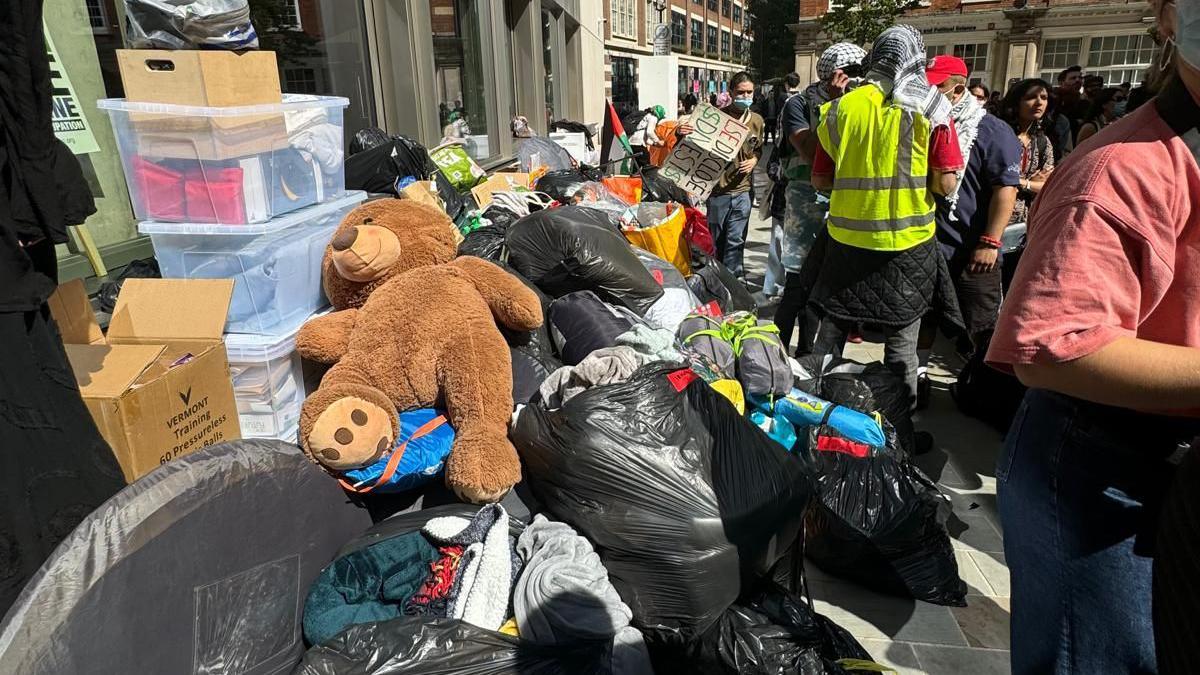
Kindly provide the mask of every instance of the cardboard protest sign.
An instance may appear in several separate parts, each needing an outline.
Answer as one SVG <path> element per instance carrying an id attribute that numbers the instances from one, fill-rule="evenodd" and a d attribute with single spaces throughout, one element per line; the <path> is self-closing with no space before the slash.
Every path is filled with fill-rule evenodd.
<path id="1" fill-rule="evenodd" d="M 750 130 L 737 119 L 723 113 L 715 107 L 703 103 L 697 106 L 689 123 L 694 127 L 693 133 L 681 138 L 665 161 L 659 174 L 671 181 L 700 201 L 706 199 L 729 165 L 737 156 Z"/>

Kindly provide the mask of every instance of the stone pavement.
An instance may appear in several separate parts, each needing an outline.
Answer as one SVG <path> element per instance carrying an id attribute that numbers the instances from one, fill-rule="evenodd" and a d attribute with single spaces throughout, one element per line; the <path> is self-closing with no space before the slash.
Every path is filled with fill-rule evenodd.
<path id="1" fill-rule="evenodd" d="M 813 564 L 806 565 L 816 609 L 855 635 L 876 661 L 896 669 L 900 674 L 957 675 L 1001 675 L 1009 672 L 1009 574 L 1005 563 L 996 498 L 995 462 L 1002 440 L 1001 435 L 983 423 L 958 413 L 947 388 L 961 362 L 950 345 L 939 343 L 930 367 L 934 383 L 930 406 L 916 417 L 916 428 L 933 433 L 937 448 L 932 452 L 917 458 L 916 463 L 941 486 L 953 503 L 954 513 L 949 524 L 961 578 L 968 584 L 967 608 L 950 608 L 908 599 L 885 596 L 824 574 Z M 745 260 L 750 281 L 761 285 L 771 228 L 770 220 L 759 219 L 757 208 L 751 219 Z M 845 356 L 860 361 L 881 360 L 883 352 L 882 344 L 849 345 Z M 760 175 L 758 193 L 765 200 L 765 177 Z"/>

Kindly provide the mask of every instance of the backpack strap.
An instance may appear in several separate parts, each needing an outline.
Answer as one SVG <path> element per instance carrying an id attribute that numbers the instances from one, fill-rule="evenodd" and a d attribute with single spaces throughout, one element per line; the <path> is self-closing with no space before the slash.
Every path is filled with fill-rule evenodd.
<path id="1" fill-rule="evenodd" d="M 343 479 L 338 479 L 339 484 L 346 490 L 360 494 L 367 494 L 379 486 L 387 484 L 395 474 L 409 442 L 426 436 L 447 422 L 445 415 L 438 415 L 415 430 L 411 436 L 394 449 L 382 473 L 375 483 L 364 488 L 349 483 Z"/>

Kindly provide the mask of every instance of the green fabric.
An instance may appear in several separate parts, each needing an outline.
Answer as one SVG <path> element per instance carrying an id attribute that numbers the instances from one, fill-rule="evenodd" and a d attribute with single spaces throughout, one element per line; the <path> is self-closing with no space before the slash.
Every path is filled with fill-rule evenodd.
<path id="1" fill-rule="evenodd" d="M 310 589 L 304 608 L 303 627 L 305 639 L 312 645 L 317 645 L 333 637 L 348 626 L 370 622 L 390 620 L 401 616 L 404 603 L 419 590 L 430 572 L 430 564 L 440 557 L 438 551 L 417 531 L 382 541 L 338 559 L 323 570 Z"/>

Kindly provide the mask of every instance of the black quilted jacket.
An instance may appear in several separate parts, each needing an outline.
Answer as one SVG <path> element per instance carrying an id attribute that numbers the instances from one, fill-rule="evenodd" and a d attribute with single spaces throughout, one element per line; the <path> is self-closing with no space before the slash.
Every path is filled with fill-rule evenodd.
<path id="1" fill-rule="evenodd" d="M 824 257 L 811 299 L 824 313 L 838 319 L 872 325 L 904 327 L 931 312 L 940 312 L 942 321 L 961 328 L 962 320 L 949 269 L 934 240 L 901 252 L 873 251 L 845 245 L 829 238 L 826 243 Z"/>

